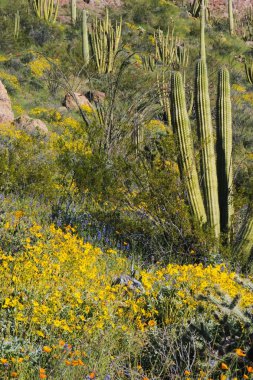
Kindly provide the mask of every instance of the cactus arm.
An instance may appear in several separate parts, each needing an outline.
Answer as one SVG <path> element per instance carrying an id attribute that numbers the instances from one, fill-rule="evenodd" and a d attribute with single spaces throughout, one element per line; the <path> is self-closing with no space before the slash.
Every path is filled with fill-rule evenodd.
<path id="1" fill-rule="evenodd" d="M 182 75 L 178 72 L 173 72 L 171 80 L 171 104 L 172 124 L 177 136 L 179 145 L 180 155 L 180 168 L 182 177 L 186 177 L 186 185 L 188 193 L 189 201 L 193 214 L 200 224 L 205 223 L 207 219 L 200 189 L 194 155 L 193 145 L 191 137 L 190 124 L 186 107 L 185 94 L 183 84 Z"/>
<path id="2" fill-rule="evenodd" d="M 89 63 L 89 44 L 88 35 L 87 18 L 87 14 L 86 10 L 83 10 L 82 13 L 82 49 L 84 65 L 87 66 Z"/>
<path id="3" fill-rule="evenodd" d="M 234 35 L 234 24 L 233 7 L 233 0 L 228 0 L 228 7 L 229 23 L 229 30 L 231 35 Z"/>
<path id="4" fill-rule="evenodd" d="M 57 18 L 59 9 L 60 0 L 57 0 L 56 9 L 55 7 L 55 12 L 53 20 L 53 22 L 55 22 Z"/>
<path id="5" fill-rule="evenodd" d="M 228 70 L 224 68 L 219 71 L 218 78 L 217 116 L 217 152 L 218 160 L 217 167 L 218 177 L 219 197 L 221 230 L 227 234 L 231 229 L 231 223 L 233 212 L 232 189 L 233 176 L 232 169 L 232 114 L 231 109 L 230 86 L 230 79 Z"/>
<path id="6" fill-rule="evenodd" d="M 77 14 L 76 7 L 76 0 L 71 0 L 71 21 L 74 26 L 76 23 Z"/>
<path id="7" fill-rule="evenodd" d="M 247 79 L 250 84 L 253 84 L 253 62 L 250 64 L 249 65 L 246 61 L 245 64 L 245 70 Z"/>
<path id="8" fill-rule="evenodd" d="M 220 217 L 218 197 L 218 187 L 216 163 L 214 148 L 212 125 L 211 116 L 210 101 L 208 89 L 208 81 L 206 63 L 201 59 L 197 62 L 196 69 L 196 77 L 195 86 L 197 123 L 201 146 L 201 165 L 203 173 L 204 195 L 206 209 L 208 222 L 213 231 L 216 238 L 219 238 L 220 232 Z"/>
<path id="9" fill-rule="evenodd" d="M 234 251 L 236 255 L 240 258 L 240 263 L 244 264 L 242 265 L 247 265 L 253 252 L 253 215 L 248 214 L 244 224 L 240 232 L 238 241 L 235 247 Z"/>
<path id="10" fill-rule="evenodd" d="M 204 61 L 206 60 L 206 56 L 205 39 L 205 27 L 206 13 L 206 9 L 205 0 L 202 0 L 201 7 L 201 17 L 200 21 L 201 25 L 200 44 L 200 58 L 204 60 Z"/>

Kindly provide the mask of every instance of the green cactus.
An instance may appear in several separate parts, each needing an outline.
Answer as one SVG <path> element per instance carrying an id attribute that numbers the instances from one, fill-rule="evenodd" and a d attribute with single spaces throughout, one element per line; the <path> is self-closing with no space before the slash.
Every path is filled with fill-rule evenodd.
<path id="1" fill-rule="evenodd" d="M 197 118 L 198 134 L 199 132 L 201 147 L 201 165 L 203 173 L 204 196 L 208 222 L 210 226 L 214 231 L 215 237 L 219 239 L 220 231 L 220 217 L 218 197 L 218 186 L 216 164 L 216 160 L 214 148 L 210 101 L 208 89 L 208 80 L 206 62 L 201 59 L 197 62 L 196 69 L 195 92 L 195 103 Z"/>
<path id="2" fill-rule="evenodd" d="M 155 60 L 158 61 L 162 62 L 163 66 L 167 66 L 171 64 L 176 58 L 176 52 L 177 40 L 174 36 L 174 27 L 170 32 L 170 28 L 168 28 L 168 30 L 167 34 L 164 34 L 162 30 L 158 29 L 154 34 L 155 46 Z"/>
<path id="3" fill-rule="evenodd" d="M 245 61 L 245 70 L 247 79 L 249 82 L 249 83 L 253 85 L 253 62 L 250 63 L 250 64 Z"/>
<path id="4" fill-rule="evenodd" d="M 179 72 L 173 72 L 171 80 L 171 105 L 172 123 L 178 139 L 180 152 L 180 166 L 181 174 L 186 180 L 186 184 L 188 192 L 189 200 L 194 215 L 200 224 L 206 223 L 207 218 L 200 189 L 195 161 L 193 145 L 191 136 L 190 123 L 187 111 L 182 76 Z"/>
<path id="5" fill-rule="evenodd" d="M 201 7 L 201 25 L 200 42 L 200 58 L 204 60 L 205 62 L 206 58 L 206 54 L 205 39 L 205 20 L 206 22 L 205 13 L 205 0 L 202 0 Z"/>
<path id="6" fill-rule="evenodd" d="M 151 72 L 155 71 L 156 66 L 154 56 L 152 55 L 143 55 L 142 58 L 142 64 L 145 71 L 153 71 Z"/>
<path id="7" fill-rule="evenodd" d="M 76 23 L 77 15 L 76 0 L 71 0 L 71 21 L 74 26 Z"/>
<path id="8" fill-rule="evenodd" d="M 15 14 L 15 20 L 14 33 L 14 37 L 17 38 L 18 38 L 20 31 L 20 15 L 18 10 Z"/>
<path id="9" fill-rule="evenodd" d="M 113 27 L 110 19 L 108 10 L 107 8 L 106 13 L 104 20 L 95 19 L 92 24 L 91 37 L 92 52 L 96 62 L 97 69 L 100 74 L 113 72 L 114 66 L 114 62 L 119 49 L 119 45 L 121 40 L 122 26 L 122 19 Z"/>
<path id="10" fill-rule="evenodd" d="M 251 258 L 251 254 L 253 253 L 253 219 L 252 210 L 249 210 L 249 211 L 246 216 L 245 221 L 242 227 L 236 244 L 234 250 L 236 257 L 240 257 L 240 262 L 246 267 L 248 263 Z"/>
<path id="11" fill-rule="evenodd" d="M 228 8 L 229 24 L 229 30 L 231 35 L 234 35 L 234 23 L 233 6 L 233 0 L 228 0 Z"/>
<path id="12" fill-rule="evenodd" d="M 226 233 L 226 232 L 230 232 L 233 212 L 233 206 L 232 185 L 233 181 L 232 160 L 232 114 L 231 109 L 230 86 L 230 79 L 228 70 L 224 68 L 219 71 L 218 78 L 217 114 L 217 152 L 218 162 L 217 169 L 218 175 L 219 197 L 221 230 Z"/>
<path id="13" fill-rule="evenodd" d="M 171 114 L 169 97 L 168 90 L 168 86 L 165 79 L 165 74 L 163 70 L 161 78 L 158 73 L 157 76 L 157 86 L 159 98 L 160 103 L 163 109 L 164 116 L 164 120 L 170 128 L 171 126 Z"/>
<path id="14" fill-rule="evenodd" d="M 82 13 L 82 50 L 84 65 L 86 66 L 88 65 L 90 60 L 89 49 L 89 39 L 87 21 L 87 14 L 86 10 L 83 10 Z"/>
<path id="15" fill-rule="evenodd" d="M 201 1 L 203 0 L 193 0 L 190 4 L 189 11 L 193 17 L 197 18 L 200 17 L 201 9 Z M 207 20 L 209 16 L 208 5 L 208 0 L 205 0 L 205 5 L 206 10 L 205 12 L 206 18 Z"/>
<path id="16" fill-rule="evenodd" d="M 56 0 L 56 4 L 54 0 L 32 0 L 32 3 L 34 11 L 38 18 L 42 19 L 47 22 L 55 22 L 58 14 L 60 0 Z"/>

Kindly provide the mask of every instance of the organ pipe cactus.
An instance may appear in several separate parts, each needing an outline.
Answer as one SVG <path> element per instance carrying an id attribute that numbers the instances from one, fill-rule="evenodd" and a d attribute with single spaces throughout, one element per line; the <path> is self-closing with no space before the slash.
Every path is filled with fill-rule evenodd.
<path id="1" fill-rule="evenodd" d="M 240 232 L 239 236 L 238 241 L 235 247 L 235 252 L 236 256 L 239 256 L 241 260 L 243 265 L 247 265 L 251 256 L 253 252 L 253 221 L 252 208 L 247 215 L 245 221 L 245 222 Z"/>
<path id="2" fill-rule="evenodd" d="M 34 11 L 38 18 L 43 19 L 47 22 L 55 22 L 58 14 L 60 0 L 50 0 L 32 0 L 32 3 Z"/>
<path id="3" fill-rule="evenodd" d="M 228 0 L 228 8 L 229 24 L 229 30 L 231 35 L 235 34 L 234 33 L 234 23 L 233 6 L 233 0 Z"/>
<path id="4" fill-rule="evenodd" d="M 205 0 L 202 0 L 201 7 L 201 25 L 200 42 L 200 58 L 204 60 L 205 62 L 206 58 L 206 54 L 205 39 Z"/>
<path id="5" fill-rule="evenodd" d="M 122 20 L 116 23 L 115 27 L 113 27 L 110 19 L 108 10 L 107 8 L 106 13 L 104 20 L 98 20 L 97 18 L 93 21 L 91 29 L 91 42 L 93 55 L 95 59 L 98 72 L 101 74 L 104 73 L 109 73 L 113 71 L 114 63 L 117 54 L 119 49 L 119 45 L 121 40 L 122 26 Z"/>
<path id="6" fill-rule="evenodd" d="M 205 223 L 207 219 L 199 183 L 195 161 L 193 146 L 191 134 L 189 117 L 187 112 L 185 96 L 183 85 L 182 75 L 178 72 L 173 72 L 171 80 L 171 103 L 172 123 L 178 139 L 180 152 L 180 166 L 181 174 L 186 180 L 186 186 L 188 191 L 189 201 L 195 217 L 198 221 L 201 224 Z"/>
<path id="7" fill-rule="evenodd" d="M 76 23 L 77 15 L 76 0 L 71 0 L 71 21 L 74 26 Z"/>
<path id="8" fill-rule="evenodd" d="M 89 39 L 87 21 L 87 14 L 86 10 L 83 10 L 82 13 L 82 51 L 84 64 L 86 67 L 89 63 L 90 58 L 89 49 Z"/>
<path id="9" fill-rule="evenodd" d="M 168 88 L 167 84 L 165 80 L 165 74 L 163 70 L 162 75 L 161 79 L 157 73 L 157 84 L 159 99 L 161 105 L 163 109 L 164 116 L 164 120 L 170 128 L 171 126 L 171 116 L 170 103 L 168 93 Z"/>
<path id="10" fill-rule="evenodd" d="M 252 64 L 250 64 L 246 62 L 245 63 L 245 70 L 247 79 L 249 82 L 249 83 L 253 85 L 253 62 L 250 63 Z"/>
<path id="11" fill-rule="evenodd" d="M 164 66 L 169 65 L 175 60 L 177 40 L 174 36 L 174 28 L 170 31 L 169 27 L 168 30 L 167 34 L 165 34 L 159 29 L 154 33 L 155 47 L 155 57 L 156 61 L 161 61 Z"/>
<path id="12" fill-rule="evenodd" d="M 231 224 L 233 212 L 232 189 L 233 176 L 232 167 L 232 114 L 231 109 L 230 86 L 230 79 L 228 70 L 224 68 L 219 71 L 218 78 L 217 114 L 217 151 L 218 163 L 217 167 L 218 175 L 219 197 L 221 230 L 228 233 L 231 228 Z"/>
<path id="13" fill-rule="evenodd" d="M 214 231 L 215 237 L 218 238 L 220 233 L 220 217 L 218 195 L 218 186 L 216 164 L 216 160 L 214 148 L 214 143 L 212 126 L 210 101 L 208 89 L 208 80 L 206 63 L 202 58 L 197 62 L 196 69 L 195 92 L 195 103 L 197 119 L 197 123 L 201 146 L 201 165 L 203 173 L 203 178 L 204 196 L 208 222 L 210 226 Z"/>
<path id="14" fill-rule="evenodd" d="M 18 38 L 20 30 L 20 15 L 18 10 L 15 14 L 15 20 L 14 33 L 14 37 L 17 38 Z"/>

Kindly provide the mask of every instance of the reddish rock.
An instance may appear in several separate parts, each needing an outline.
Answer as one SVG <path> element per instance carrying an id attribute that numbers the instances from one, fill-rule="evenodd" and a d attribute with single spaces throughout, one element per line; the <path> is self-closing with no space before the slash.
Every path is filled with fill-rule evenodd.
<path id="1" fill-rule="evenodd" d="M 72 95 L 68 93 L 65 97 L 62 104 L 64 106 L 68 109 L 71 110 L 78 110 L 78 106 L 87 105 L 90 107 L 92 107 L 91 103 L 90 102 L 85 95 L 84 95 L 80 93 L 73 93 L 73 97 Z"/>
<path id="2" fill-rule="evenodd" d="M 14 118 L 14 115 L 12 110 L 11 103 L 9 96 L 5 87 L 1 81 L 0 82 L 0 123 L 13 122 Z"/>
<path id="3" fill-rule="evenodd" d="M 26 131 L 29 134 L 34 135 L 38 135 L 46 136 L 48 133 L 48 128 L 47 128 L 45 123 L 39 119 L 35 119 L 31 118 L 27 115 L 22 115 L 14 121 L 15 126 L 19 129 Z"/>
<path id="4" fill-rule="evenodd" d="M 105 99 L 105 93 L 100 91 L 96 91 L 96 90 L 94 91 L 90 91 L 85 94 L 85 95 L 88 99 L 88 100 L 92 102 L 92 101 L 96 103 L 103 103 L 103 102 Z"/>

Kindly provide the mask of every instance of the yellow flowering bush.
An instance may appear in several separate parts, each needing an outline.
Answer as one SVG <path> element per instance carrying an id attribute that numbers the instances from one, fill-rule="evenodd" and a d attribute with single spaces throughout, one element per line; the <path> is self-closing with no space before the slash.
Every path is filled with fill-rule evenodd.
<path id="1" fill-rule="evenodd" d="M 39 78 L 43 76 L 43 75 L 46 71 L 50 70 L 51 66 L 49 62 L 46 58 L 43 57 L 39 57 L 34 60 L 30 62 L 28 64 L 30 68 L 33 75 Z"/>
<path id="2" fill-rule="evenodd" d="M 4 71 L 0 70 L 0 79 L 4 81 L 8 88 L 8 85 L 11 89 L 16 90 L 20 90 L 20 85 L 18 80 L 16 76 L 8 73 Z"/>

